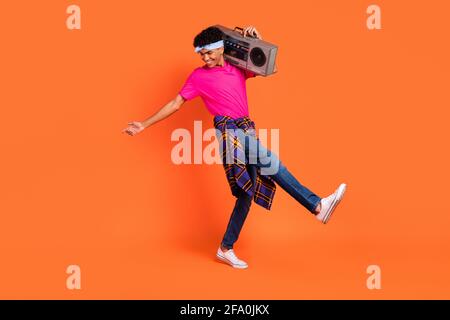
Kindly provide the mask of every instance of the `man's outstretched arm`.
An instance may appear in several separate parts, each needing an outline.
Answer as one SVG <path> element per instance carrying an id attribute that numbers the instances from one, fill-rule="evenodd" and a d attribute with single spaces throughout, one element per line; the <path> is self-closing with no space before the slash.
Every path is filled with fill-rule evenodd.
<path id="1" fill-rule="evenodd" d="M 166 118 L 172 114 L 180 109 L 182 105 L 186 100 L 179 94 L 173 99 L 169 102 L 154 114 L 142 122 L 138 121 L 133 121 L 128 123 L 129 126 L 122 131 L 122 133 L 126 133 L 133 136 L 142 131 L 148 127 Z"/>

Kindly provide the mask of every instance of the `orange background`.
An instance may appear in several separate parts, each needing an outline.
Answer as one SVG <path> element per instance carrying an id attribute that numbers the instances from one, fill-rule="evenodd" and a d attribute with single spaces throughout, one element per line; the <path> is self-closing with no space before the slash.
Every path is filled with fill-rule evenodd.
<path id="1" fill-rule="evenodd" d="M 257 1 L 238 6 L 206 1 L 57 1 L 4 1 L 0 12 L 1 54 L 1 147 L 0 298 L 76 299 L 109 298 L 144 299 L 315 299 L 450 298 L 449 169 L 448 137 L 450 56 L 448 15 L 449 1 Z M 199 98 L 187 103 L 177 113 L 133 138 L 120 132 L 130 120 L 144 120 L 175 96 L 192 69 L 202 64 L 193 52 L 192 39 L 200 30 L 216 22 L 230 27 L 255 25 L 265 40 L 278 44 L 277 75 L 247 81 L 250 113 L 259 128 L 280 128 L 280 157 L 299 180 L 320 196 L 327 196 L 342 182 L 349 184 L 346 195 L 328 226 L 320 225 L 309 212 L 279 187 L 270 213 L 254 203 L 235 249 L 239 256 L 249 263 L 249 270 L 236 270 L 214 260 L 235 200 L 231 194 L 221 165 L 174 165 L 170 158 L 172 131 L 179 127 L 193 131 L 193 120 L 203 120 L 203 129 L 212 128 L 212 119 Z M 366 26 L 366 8 L 373 2 L 381 7 L 382 30 L 369 31 Z M 66 289 L 66 267 L 72 263 L 81 266 L 81 290 Z M 381 290 L 366 289 L 367 266 L 373 264 L 381 266 Z M 74 3 L 81 7 L 81 30 L 66 29 L 67 7 Z"/>

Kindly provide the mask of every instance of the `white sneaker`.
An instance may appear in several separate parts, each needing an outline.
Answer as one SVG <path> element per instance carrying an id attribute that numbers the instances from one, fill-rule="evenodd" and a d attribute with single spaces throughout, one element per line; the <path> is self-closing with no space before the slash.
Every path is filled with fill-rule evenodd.
<path id="1" fill-rule="evenodd" d="M 321 208 L 320 212 L 316 215 L 316 218 L 323 223 L 326 224 L 329 220 L 333 212 L 343 197 L 346 190 L 346 183 L 341 183 L 334 193 L 327 197 L 321 199 Z"/>
<path id="2" fill-rule="evenodd" d="M 247 263 L 246 262 L 239 259 L 238 259 L 233 250 L 234 249 L 229 249 L 228 251 L 224 252 L 222 251 L 220 247 L 219 248 L 216 255 L 220 260 L 229 264 L 233 267 L 235 268 L 244 269 L 248 267 Z"/>

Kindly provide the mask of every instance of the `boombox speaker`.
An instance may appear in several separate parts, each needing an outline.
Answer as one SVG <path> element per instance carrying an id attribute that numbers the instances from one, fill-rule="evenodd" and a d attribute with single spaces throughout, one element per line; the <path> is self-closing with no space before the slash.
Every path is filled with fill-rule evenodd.
<path id="1" fill-rule="evenodd" d="M 274 73 L 275 63 L 278 47 L 275 45 L 259 39 L 249 36 L 245 37 L 235 29 L 242 29 L 237 27 L 233 30 L 221 25 L 214 25 L 224 33 L 224 58 L 231 63 L 239 67 L 253 72 L 260 75 L 265 76 Z"/>

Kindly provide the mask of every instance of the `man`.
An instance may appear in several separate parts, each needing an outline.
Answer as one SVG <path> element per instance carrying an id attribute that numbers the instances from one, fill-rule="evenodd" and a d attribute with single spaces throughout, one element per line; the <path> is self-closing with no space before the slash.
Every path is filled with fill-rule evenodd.
<path id="1" fill-rule="evenodd" d="M 239 153 L 243 154 L 246 159 L 244 163 L 237 161 L 230 164 L 224 161 L 224 152 L 221 152 L 227 178 L 233 194 L 237 199 L 225 233 L 216 255 L 221 260 L 236 268 L 244 269 L 248 267 L 247 263 L 236 256 L 233 247 L 238 238 L 250 208 L 252 201 L 270 210 L 275 190 L 275 182 L 314 215 L 321 223 L 327 223 L 336 207 L 342 199 L 346 189 L 346 184 L 342 183 L 332 195 L 322 199 L 300 183 L 289 171 L 276 155 L 262 145 L 254 132 L 255 124 L 249 117 L 245 80 L 257 75 L 235 66 L 224 59 L 224 51 L 223 34 L 221 30 L 215 27 L 209 27 L 198 34 L 194 40 L 195 52 L 199 54 L 205 64 L 192 72 L 175 98 L 146 120 L 141 122 L 137 121 L 130 122 L 128 127 L 122 131 L 133 136 L 180 109 L 184 102 L 200 96 L 204 102 L 208 110 L 214 117 L 214 125 L 217 130 L 222 151 L 227 147 L 227 140 L 231 138 L 227 134 L 229 129 L 237 130 L 238 134 L 230 139 L 237 142 L 233 151 L 234 156 Z M 259 32 L 252 25 L 241 30 L 244 37 L 249 36 L 261 39 Z M 269 175 L 263 175 L 262 169 L 275 165 L 277 170 Z M 247 161 L 252 158 L 256 161 Z"/>

